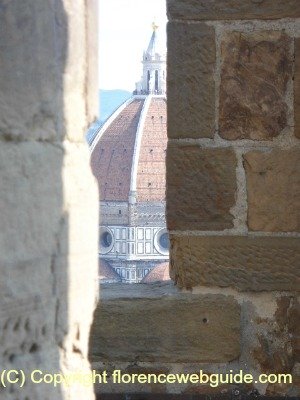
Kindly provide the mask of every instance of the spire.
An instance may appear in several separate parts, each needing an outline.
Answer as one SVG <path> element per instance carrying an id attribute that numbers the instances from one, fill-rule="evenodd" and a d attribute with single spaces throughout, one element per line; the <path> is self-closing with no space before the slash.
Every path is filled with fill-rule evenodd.
<path id="1" fill-rule="evenodd" d="M 156 38 L 156 31 L 154 30 L 151 37 L 146 53 L 146 57 L 151 58 L 155 56 L 155 52 Z"/>
<path id="2" fill-rule="evenodd" d="M 153 32 L 147 49 L 146 54 L 145 52 L 146 57 L 151 58 L 155 57 L 156 51 L 157 37 L 156 32 L 159 27 L 159 26 L 154 23 L 156 22 L 153 22 L 152 25 Z"/>
<path id="3" fill-rule="evenodd" d="M 152 26 L 153 31 L 146 51 L 144 52 L 142 61 L 143 65 L 143 73 L 142 80 L 136 84 L 135 94 L 155 94 L 164 95 L 166 91 L 166 60 L 164 54 L 158 51 L 157 38 L 157 34 L 158 26 L 153 21 Z"/>

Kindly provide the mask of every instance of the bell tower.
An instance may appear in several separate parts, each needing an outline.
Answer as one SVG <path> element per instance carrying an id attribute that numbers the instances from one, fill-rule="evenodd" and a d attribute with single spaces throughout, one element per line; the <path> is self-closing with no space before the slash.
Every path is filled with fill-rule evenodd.
<path id="1" fill-rule="evenodd" d="M 146 52 L 144 50 L 142 64 L 143 62 L 143 74 L 142 78 L 140 82 L 136 83 L 136 89 L 135 94 L 141 94 L 166 95 L 166 58 L 164 54 L 158 50 L 157 39 L 157 33 L 158 27 L 153 21 L 152 26 L 153 31 Z"/>

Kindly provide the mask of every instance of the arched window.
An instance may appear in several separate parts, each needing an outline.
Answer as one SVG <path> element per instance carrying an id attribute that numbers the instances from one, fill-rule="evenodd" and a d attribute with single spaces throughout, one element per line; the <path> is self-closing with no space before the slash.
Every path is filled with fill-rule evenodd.
<path id="1" fill-rule="evenodd" d="M 158 91 L 158 70 L 156 70 L 155 73 L 155 91 Z"/>
<path id="2" fill-rule="evenodd" d="M 149 92 L 150 78 L 150 72 L 148 69 L 147 76 L 147 92 Z"/>

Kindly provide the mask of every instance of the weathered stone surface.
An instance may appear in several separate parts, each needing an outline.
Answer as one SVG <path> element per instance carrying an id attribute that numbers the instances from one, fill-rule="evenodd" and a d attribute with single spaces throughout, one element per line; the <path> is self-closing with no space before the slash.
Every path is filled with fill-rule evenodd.
<path id="1" fill-rule="evenodd" d="M 215 65 L 215 37 L 214 28 L 203 24 L 191 24 L 173 22 L 168 24 L 168 73 L 167 77 L 168 83 L 168 137 L 173 138 L 183 137 L 187 138 L 212 137 L 214 132 L 215 98 L 214 80 L 213 76 Z"/>
<path id="2" fill-rule="evenodd" d="M 87 74 L 86 101 L 87 106 L 86 109 L 88 122 L 89 124 L 98 117 L 99 107 L 98 82 L 98 0 L 89 0 L 87 9 L 87 20 L 86 24 L 87 38 L 86 48 L 87 46 L 88 68 Z"/>
<path id="3" fill-rule="evenodd" d="M 282 332 L 288 332 L 288 336 L 290 340 L 289 355 L 292 358 L 293 362 L 300 362 L 300 301 L 299 303 L 300 298 L 298 299 L 294 296 L 285 296 L 277 299 L 278 308 L 275 315 L 277 324 Z M 276 335 L 278 338 L 278 329 Z"/>
<path id="4" fill-rule="evenodd" d="M 21 297 L 31 292 L 33 287 L 45 296 L 52 293 L 52 286 L 48 283 L 54 279 L 52 275 L 56 258 L 64 257 L 70 254 L 78 259 L 88 257 L 90 266 L 94 265 L 94 273 L 89 275 L 95 279 L 97 269 L 98 227 L 98 220 L 97 197 L 97 187 L 89 167 L 89 156 L 87 145 L 66 143 L 64 147 L 60 147 L 45 143 L 27 142 L 18 143 L 14 142 L 2 142 L 0 148 L 0 185 L 1 189 L 0 210 L 0 225 L 4 234 L 0 236 L 0 257 L 2 268 L 2 284 L 6 277 L 11 285 L 9 291 L 15 290 L 14 294 Z M 15 275 L 31 275 L 31 279 L 22 281 L 18 285 L 9 281 Z M 89 235 L 83 234 L 82 227 L 86 225 L 90 227 L 91 231 Z M 76 263 L 76 271 L 86 271 L 86 266 L 79 269 Z M 4 295 L 5 291 L 0 282 L 1 291 Z M 81 279 L 79 288 L 83 288 Z M 40 267 L 38 274 L 34 273 Z M 68 277 L 69 283 L 72 278 Z M 56 272 L 62 274 L 61 270 Z"/>
<path id="5" fill-rule="evenodd" d="M 268 317 L 260 320 L 255 317 L 255 325 L 253 320 L 249 321 L 256 333 L 254 336 L 253 346 L 250 350 L 251 357 L 255 364 L 255 368 L 262 373 L 271 374 L 292 374 L 292 382 L 284 383 L 284 380 L 277 384 L 268 385 L 266 391 L 270 396 L 281 395 L 292 396 L 297 394 L 293 370 L 295 359 L 292 346 L 293 331 L 288 323 L 290 311 L 293 310 L 293 305 L 296 300 L 292 293 L 280 296 L 273 294 L 273 298 L 277 304 L 277 308 L 275 314 L 269 313 Z M 263 301 L 260 306 L 264 307 Z"/>
<path id="6" fill-rule="evenodd" d="M 266 389 L 265 395 L 267 399 L 272 398 L 278 399 L 282 399 L 283 397 L 287 399 L 298 400 L 300 396 L 300 380 L 299 376 L 295 376 L 295 375 L 292 371 L 292 385 L 291 382 L 290 384 L 288 379 L 287 378 L 287 383 L 274 383 L 268 384 L 267 388 Z"/>
<path id="7" fill-rule="evenodd" d="M 295 18 L 300 16 L 300 5 L 298 0 L 287 0 L 283 2 L 282 0 L 209 0 L 205 1 L 193 0 L 167 0 L 168 18 L 195 20 L 217 20 L 240 19 L 275 19 L 288 17 Z"/>
<path id="8" fill-rule="evenodd" d="M 1 189 L 0 210 L 0 224 L 2 233 L 0 239 L 1 280 L 0 285 L 3 296 L 15 295 L 19 298 L 26 297 L 33 291 L 41 290 L 45 297 L 50 297 L 53 288 L 48 283 L 52 281 L 51 270 L 52 256 L 57 250 L 56 238 L 60 233 L 60 222 L 63 218 L 62 213 L 62 186 L 61 171 L 63 159 L 63 149 L 46 144 L 31 142 L 16 143 L 2 142 L 0 148 L 0 185 Z M 67 253 L 67 238 L 61 245 L 61 250 Z M 30 276 L 30 279 L 16 279 L 21 276 Z M 35 273 L 38 269 L 39 273 Z"/>
<path id="9" fill-rule="evenodd" d="M 244 155 L 244 164 L 246 172 L 248 201 L 248 226 L 250 230 L 257 231 L 295 231 L 299 232 L 300 228 L 300 175 L 299 171 L 300 153 L 300 149 L 284 150 L 276 149 L 270 152 L 251 151 Z"/>
<path id="10" fill-rule="evenodd" d="M 82 354 L 87 354 L 87 346 L 96 290 L 98 234 L 97 188 L 89 167 L 89 156 L 87 146 L 83 144 L 65 144 L 65 148 L 39 142 L 2 142 L 0 149 L 0 184 L 1 188 L 0 211 L 0 224 L 4 234 L 0 235 L 0 251 L 1 276 L 0 289 L 5 304 L 1 303 L 0 311 L 12 309 L 17 326 L 27 322 L 17 322 L 24 312 L 17 314 L 15 303 L 20 303 L 33 314 L 32 320 L 47 307 L 38 304 L 43 301 L 48 307 L 47 312 L 43 312 L 44 326 L 53 325 L 56 318 L 57 325 L 55 334 L 66 347 L 71 346 L 79 330 L 81 339 L 78 345 Z M 10 348 L 18 348 L 17 340 L 12 337 L 14 343 Z M 85 225 L 89 227 L 90 233 L 81 229 Z M 10 311 L 3 316 L 10 320 Z M 6 345 L 2 342 L 2 348 L 6 350 Z M 13 350 L 13 354 L 17 355 L 17 350 Z M 68 326 L 71 319 L 74 323 Z"/>
<path id="11" fill-rule="evenodd" d="M 98 217 L 98 190 L 96 181 L 91 172 L 89 164 L 89 152 L 86 144 L 64 142 L 64 156 L 61 174 L 63 189 L 63 195 L 62 205 L 64 220 L 61 224 L 61 231 L 66 233 L 57 238 L 60 251 L 54 260 L 53 267 L 55 274 L 57 291 L 59 296 L 63 297 L 68 289 L 68 301 L 62 302 L 56 316 L 57 320 L 57 337 L 62 338 L 64 346 L 71 352 L 73 350 L 72 346 L 76 346 L 77 352 L 86 356 L 88 349 L 89 332 L 93 317 L 93 312 L 98 292 L 98 230 L 99 226 Z M 63 253 L 63 249 L 67 249 L 67 253 Z M 67 271 L 64 269 L 67 262 Z"/>
<path id="12" fill-rule="evenodd" d="M 292 347 L 294 359 L 295 361 L 300 362 L 300 302 L 296 300 L 298 299 L 293 299 L 290 307 L 288 310 L 287 321 L 288 319 L 288 329 L 292 339 Z"/>
<path id="13" fill-rule="evenodd" d="M 298 393 L 300 396 L 300 363 L 298 362 L 296 362 L 293 368 L 292 372 L 293 376 L 295 379 L 294 378 L 294 383 L 297 385 L 298 389 Z"/>
<path id="14" fill-rule="evenodd" d="M 290 53 L 291 39 L 284 33 L 280 31 L 271 32 L 261 31 L 262 32 L 248 33 L 234 32 L 226 34 L 221 45 L 222 68 L 221 75 L 219 117 L 220 136 L 228 140 L 241 139 L 268 140 L 279 135 L 287 123 L 287 105 L 284 97 L 288 81 L 291 77 L 291 58 Z"/>
<path id="15" fill-rule="evenodd" d="M 300 311 L 299 304 L 297 300 L 297 296 L 290 295 L 285 294 L 280 297 L 276 296 L 277 309 L 273 317 L 270 313 L 269 318 L 260 321 L 256 318 L 257 328 L 257 340 L 255 346 L 251 351 L 253 358 L 258 365 L 261 371 L 267 373 L 289 373 L 292 371 L 294 364 L 297 359 L 297 353 L 295 347 L 295 340 L 300 331 L 299 325 L 300 317 Z"/>
<path id="16" fill-rule="evenodd" d="M 294 359 L 295 361 L 300 362 L 300 336 L 293 336 L 292 339 L 292 347 Z M 298 321 L 299 323 L 299 320 Z"/>
<path id="17" fill-rule="evenodd" d="M 0 319 L 0 368 L 23 368 L 26 372 L 37 368 L 54 373 L 60 372 L 62 358 L 57 348 L 63 349 L 68 360 L 68 372 L 75 368 L 88 372 L 89 365 L 83 358 L 87 353 L 88 336 L 95 302 L 97 265 L 97 189 L 89 167 L 87 145 L 65 144 L 65 148 L 45 143 L 44 142 L 2 142 L 0 149 L 0 184 L 1 188 L 0 211 L 1 234 L 0 238 L 1 290 Z M 50 398 L 62 399 L 61 389 L 30 384 L 20 393 L 34 399 L 38 399 L 46 395 Z M 67 390 L 69 398 L 76 398 L 77 395 L 72 388 Z M 85 390 L 84 398 L 92 398 L 92 389 Z M 14 392 L 16 397 L 18 392 L 17 387 Z"/>
<path id="18" fill-rule="evenodd" d="M 97 36 L 96 23 L 95 0 L 89 0 L 89 8 L 85 10 L 86 4 L 82 1 L 59 0 L 54 3 L 50 1 L 41 1 L 28 0 L 20 2 L 10 1 L 1 5 L 0 22 L 0 45 L 1 57 L 0 80 L 0 91 L 2 95 L 0 101 L 0 136 L 9 139 L 37 139 L 50 141 L 60 140 L 65 136 L 74 141 L 82 141 L 88 125 L 96 117 L 98 97 L 96 78 L 97 64 L 95 46 Z"/>
<path id="19" fill-rule="evenodd" d="M 188 236 L 180 237 L 171 234 L 171 276 L 179 286 L 188 288 L 200 285 L 209 286 L 232 287 L 240 291 L 268 291 L 275 290 L 300 291 L 300 279 L 299 264 L 300 260 L 299 245 L 299 238 L 275 237 L 260 237 L 216 236 L 204 237 Z"/>
<path id="20" fill-rule="evenodd" d="M 208 384 L 193 384 L 187 387 L 187 389 L 183 391 L 185 395 L 193 395 L 196 397 L 182 397 L 182 399 L 187 398 L 186 399 L 211 399 L 215 398 L 218 399 L 229 400 L 232 393 L 237 393 L 238 390 L 239 396 L 249 394 L 253 388 L 253 384 L 231 384 L 225 383 L 227 384 L 221 384 L 213 387 Z M 226 395 L 226 394 L 228 394 L 228 399 Z M 220 397 L 220 392 L 221 394 L 222 397 Z"/>
<path id="21" fill-rule="evenodd" d="M 96 186 L 89 167 L 89 154 L 86 145 L 66 142 L 60 144 L 65 134 L 72 140 L 82 139 L 89 114 L 85 91 L 91 71 L 87 67 L 86 53 L 87 9 L 89 1 L 75 0 L 39 1 L 25 0 L 23 1 L 2 1 L 0 7 L 0 141 L 0 227 L 0 369 L 22 369 L 27 374 L 36 369 L 52 373 L 87 373 L 91 370 L 87 358 L 87 349 L 89 329 L 96 300 L 98 203 Z M 94 400 L 93 388 L 84 385 L 56 386 L 49 384 L 34 384 L 27 375 L 25 387 L 14 384 L 6 389 L 0 384 L 0 399 L 17 399 Z M 71 117 L 76 129 L 72 130 L 68 121 Z M 68 22 L 65 11 L 68 7 Z"/>
<path id="22" fill-rule="evenodd" d="M 235 203 L 236 179 L 236 158 L 233 150 L 229 148 L 223 149 L 204 149 L 198 146 L 192 145 L 178 145 L 171 143 L 168 148 L 167 155 L 167 221 L 169 229 L 206 230 L 220 230 L 233 227 L 233 218 L 230 213 L 230 209 Z"/>
<path id="23" fill-rule="evenodd" d="M 293 335 L 298 336 L 300 337 L 300 304 L 298 300 L 294 298 L 289 309 L 288 310 L 288 326 L 289 330 Z"/>
<path id="24" fill-rule="evenodd" d="M 255 361 L 259 366 L 260 370 L 265 373 L 289 373 L 293 366 L 293 358 L 291 352 L 288 352 L 288 347 L 286 342 L 282 336 L 278 337 L 276 334 L 276 338 L 281 344 L 279 347 L 275 340 L 275 345 L 274 343 L 274 327 L 273 330 L 258 335 L 258 345 L 252 352 L 252 356 Z"/>
<path id="25" fill-rule="evenodd" d="M 291 297 L 287 296 L 283 296 L 276 299 L 277 305 L 277 309 L 275 313 L 275 319 L 280 331 L 284 331 L 288 320 L 287 311 L 290 306 L 291 301 Z"/>
<path id="26" fill-rule="evenodd" d="M 295 41 L 295 66 L 294 87 L 294 109 L 295 129 L 295 136 L 300 139 L 300 38 L 296 38 Z"/>
<path id="27" fill-rule="evenodd" d="M 98 209 L 98 193 L 97 182 L 92 174 L 89 163 L 90 156 L 87 144 L 64 142 L 64 157 L 61 174 L 64 189 L 63 208 L 68 212 L 68 223 L 72 228 L 69 233 L 69 243 L 68 247 L 70 254 L 75 255 L 90 255 L 98 246 L 98 229 L 99 225 L 98 220 L 99 216 Z M 93 228 L 87 237 L 82 234 L 82 227 L 86 225 Z M 95 211 L 93 208 L 96 201 L 97 206 Z"/>
<path id="28" fill-rule="evenodd" d="M 69 140 L 79 142 L 84 140 L 84 135 L 90 123 L 96 118 L 98 98 L 98 94 L 95 85 L 97 85 L 97 50 L 95 44 L 97 32 L 97 2 L 94 0 L 82 1 L 64 0 L 64 7 L 68 20 L 68 44 L 67 53 L 68 55 L 63 77 L 64 93 L 64 120 L 66 136 Z M 94 54 L 90 53 L 94 51 Z"/>
<path id="29" fill-rule="evenodd" d="M 0 22 L 0 45 L 1 53 L 0 86 L 1 97 L 0 102 L 0 136 L 14 139 L 33 138 L 51 140 L 62 138 L 63 132 L 63 122 L 62 77 L 66 56 L 66 15 L 59 0 L 54 8 L 49 1 L 26 0 L 21 2 L 13 1 L 6 2 L 1 5 Z M 54 35 L 58 33 L 60 40 Z"/>
<path id="30" fill-rule="evenodd" d="M 100 356 L 102 360 L 115 361 L 124 361 L 187 362 L 223 362 L 235 359 L 239 356 L 240 348 L 240 339 L 239 335 L 240 323 L 240 309 L 233 297 L 220 295 L 197 295 L 178 293 L 171 284 L 133 285 L 110 285 L 101 289 L 101 303 L 96 310 L 94 322 L 91 334 L 91 345 L 90 354 Z"/>

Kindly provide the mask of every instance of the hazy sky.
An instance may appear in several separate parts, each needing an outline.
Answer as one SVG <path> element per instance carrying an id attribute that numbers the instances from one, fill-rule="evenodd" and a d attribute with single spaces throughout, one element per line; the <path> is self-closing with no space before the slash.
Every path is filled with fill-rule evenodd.
<path id="1" fill-rule="evenodd" d="M 135 90 L 135 82 L 141 79 L 142 67 L 141 61 L 143 52 L 147 47 L 152 33 L 152 29 L 151 25 L 154 20 L 159 27 L 158 32 L 161 42 L 165 43 L 166 39 L 165 29 L 167 20 L 165 0 L 99 0 L 99 87 L 103 89 L 125 89 L 131 91 Z"/>

